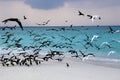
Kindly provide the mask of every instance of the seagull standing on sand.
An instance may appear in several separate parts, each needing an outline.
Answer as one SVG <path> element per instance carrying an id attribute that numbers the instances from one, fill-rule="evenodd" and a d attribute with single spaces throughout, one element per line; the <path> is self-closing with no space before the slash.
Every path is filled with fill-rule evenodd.
<path id="1" fill-rule="evenodd" d="M 94 19 L 98 19 L 101 20 L 101 17 L 98 15 L 92 15 L 94 16 L 90 15 L 86 15 L 89 17 L 89 20 L 90 18 L 93 24 L 94 20 Z"/>
<path id="2" fill-rule="evenodd" d="M 67 62 L 66 65 L 68 68 L 70 66 Z"/>

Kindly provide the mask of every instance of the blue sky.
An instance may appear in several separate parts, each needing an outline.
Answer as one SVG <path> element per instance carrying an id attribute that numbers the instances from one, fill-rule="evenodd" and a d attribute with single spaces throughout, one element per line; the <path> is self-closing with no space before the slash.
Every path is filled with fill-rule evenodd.
<path id="1" fill-rule="evenodd" d="M 36 25 L 36 23 L 41 23 L 48 20 L 48 19 L 51 20 L 49 24 L 47 25 L 53 26 L 51 25 L 56 26 L 56 25 L 61 26 L 67 25 L 68 26 L 72 24 L 75 25 L 79 26 L 80 25 L 120 25 L 120 0 L 0 0 L 0 15 L 1 21 L 7 18 L 12 17 L 16 17 L 20 19 L 22 21 L 23 25 Z M 102 19 L 103 20 L 97 20 L 93 23 L 91 23 L 91 22 L 86 15 L 88 14 L 93 15 L 100 15 Z M 85 16 L 78 16 L 78 10 L 79 10 L 85 14 Z M 28 19 L 25 22 L 23 18 L 24 14 Z M 15 23 L 9 23 L 6 25 L 11 25 Z M 65 20 L 68 20 L 67 24 L 66 22 L 65 24 Z M 0 25 L 4 25 L 1 23 L 0 21 Z"/>

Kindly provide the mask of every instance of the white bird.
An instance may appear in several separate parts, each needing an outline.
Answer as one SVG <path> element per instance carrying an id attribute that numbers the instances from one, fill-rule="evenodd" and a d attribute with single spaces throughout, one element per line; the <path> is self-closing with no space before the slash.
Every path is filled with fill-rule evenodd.
<path id="1" fill-rule="evenodd" d="M 106 42 L 101 42 L 103 43 L 99 46 L 107 45 L 110 45 L 110 43 Z"/>
<path id="2" fill-rule="evenodd" d="M 99 36 L 97 35 L 93 35 L 93 36 L 90 42 L 93 42 L 93 40 L 99 38 Z"/>
<path id="3" fill-rule="evenodd" d="M 117 30 L 114 32 L 119 33 L 120 31 L 120 30 Z"/>
<path id="4" fill-rule="evenodd" d="M 93 24 L 94 20 L 94 19 L 98 19 L 101 20 L 101 17 L 98 15 L 92 15 L 94 16 L 90 15 L 86 15 L 89 17 L 89 20 L 90 18 Z"/>
<path id="5" fill-rule="evenodd" d="M 111 51 L 106 55 L 109 56 L 112 54 L 117 53 L 115 51 Z"/>
<path id="6" fill-rule="evenodd" d="M 120 40 L 114 40 L 116 39 L 112 40 L 113 41 L 119 43 L 120 43 Z"/>

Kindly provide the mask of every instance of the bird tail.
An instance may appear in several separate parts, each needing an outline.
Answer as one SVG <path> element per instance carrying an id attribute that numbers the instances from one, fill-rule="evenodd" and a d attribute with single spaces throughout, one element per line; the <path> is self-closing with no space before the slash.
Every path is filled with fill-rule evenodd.
<path id="1" fill-rule="evenodd" d="M 2 21 L 5 25 L 7 22 L 7 20 Z"/>

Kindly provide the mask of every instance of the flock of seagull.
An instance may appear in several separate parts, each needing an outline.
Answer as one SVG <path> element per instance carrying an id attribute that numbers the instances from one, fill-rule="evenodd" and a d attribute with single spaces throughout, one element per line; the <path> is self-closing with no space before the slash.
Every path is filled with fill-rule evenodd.
<path id="1" fill-rule="evenodd" d="M 17 18 L 9 18 L 4 20 L 1 22 L 5 24 L 10 21 L 10 22 L 13 21 L 11 22 L 16 22 L 19 26 L 21 29 L 22 31 L 23 29 L 23 27 L 21 21 Z M 36 23 L 37 25 L 42 26 L 46 25 L 51 21 L 49 20 L 45 21 L 44 22 L 40 24 L 41 23 Z M 12 27 L 5 26 L 1 29 L 4 30 L 7 28 L 11 29 L 12 30 L 16 28 L 16 25 Z M 26 20 L 28 18 L 25 16 L 23 16 L 24 20 Z"/>
<path id="2" fill-rule="evenodd" d="M 89 18 L 92 22 L 93 23 L 95 19 L 101 20 L 101 17 L 98 15 L 87 15 L 88 18 L 89 16 Z M 77 15 L 81 16 L 85 16 L 85 14 L 80 11 L 77 11 L 80 13 Z"/>
<path id="3" fill-rule="evenodd" d="M 60 38 L 60 42 L 57 43 L 53 41 L 56 39 L 56 36 L 44 33 L 41 34 L 37 33 L 33 32 L 35 31 L 28 30 L 27 32 L 29 37 L 31 38 L 32 42 L 30 45 L 25 45 L 21 43 L 24 39 L 21 37 L 15 37 L 15 34 L 10 32 L 5 32 L 2 36 L 1 34 L 1 38 L 2 40 L 4 45 L 8 45 L 6 47 L 2 48 L 2 50 L 6 50 L 10 51 L 5 53 L 6 54 L 0 54 L 0 63 L 4 66 L 8 66 L 12 65 L 13 66 L 18 65 L 22 66 L 20 65 L 30 66 L 34 64 L 39 65 L 41 62 L 51 60 L 49 59 L 54 60 L 61 61 L 64 59 L 65 55 L 64 56 L 64 51 L 61 51 L 49 49 L 49 50 L 46 55 L 41 55 L 40 52 L 43 49 L 41 48 L 46 48 L 50 47 L 58 49 L 58 48 L 62 50 L 63 49 L 67 48 L 68 49 L 67 53 L 71 54 L 71 57 L 79 58 L 80 60 L 84 61 L 85 58 L 90 56 L 95 57 L 94 53 L 86 53 L 81 50 L 78 51 L 73 48 L 73 42 L 76 38 L 78 35 L 77 33 L 75 36 L 67 37 L 65 35 L 59 34 L 55 34 Z M 105 47 L 112 48 L 111 44 L 108 42 L 104 42 L 100 45 L 99 46 L 93 43 L 100 38 L 99 34 L 94 35 L 91 37 L 90 35 L 86 34 L 84 34 L 85 38 L 84 37 L 83 41 L 79 41 L 79 40 L 75 43 L 80 44 L 87 50 L 91 47 L 100 50 Z M 68 30 L 74 31 L 78 31 L 79 33 L 79 30 L 73 28 L 73 26 L 72 24 L 69 28 L 63 27 L 58 28 L 54 28 L 46 29 L 46 31 L 54 31 L 59 32 L 63 31 L 64 32 Z M 19 27 L 20 25 L 21 30 L 24 30 L 22 24 L 18 18 L 9 18 L 2 21 L 5 25 L 8 21 L 13 21 L 17 23 L 18 23 Z M 87 15 L 92 22 L 94 22 L 94 19 L 101 19 L 101 17 L 97 15 Z M 117 29 L 117 31 L 113 29 L 113 28 L 109 26 L 108 32 L 109 34 L 113 34 L 119 32 Z M 51 21 L 49 20 L 46 21 L 40 24 L 38 23 L 35 24 L 39 25 L 45 25 L 49 23 Z M 6 28 L 10 28 L 12 30 L 16 28 L 16 24 L 14 27 L 10 27 L 6 26 L 2 28 L 3 32 Z M 84 16 L 86 15 L 79 11 L 78 10 L 79 16 Z M 115 53 L 115 51 L 110 51 L 108 54 L 108 56 Z M 68 67 L 70 66 L 69 63 L 66 62 L 66 66 Z M 28 19 L 26 17 L 26 16 L 23 16 L 24 20 Z M 15 49 L 19 52 L 14 52 L 14 50 Z M 33 51 L 29 53 L 29 50 L 31 50 Z M 114 40 L 112 41 L 117 41 L 115 40 Z M 20 48 L 20 52 L 19 50 Z"/>
<path id="4" fill-rule="evenodd" d="M 17 18 L 9 18 L 2 21 L 5 25 L 8 21 L 11 21 L 16 22 L 20 27 L 22 31 L 23 29 L 23 27 L 21 21 Z M 93 23 L 95 19 L 97 19 L 101 20 L 101 17 L 98 15 L 87 15 L 88 18 L 89 16 L 89 18 L 92 22 Z M 36 23 L 37 25 L 42 26 L 47 25 L 50 21 L 51 20 L 46 20 L 48 21 L 44 21 L 43 23 Z M 7 29 L 5 28 L 10 28 L 12 30 L 16 28 L 16 24 L 14 27 L 9 27 L 7 26 L 3 27 L 2 31 L 3 30 Z M 81 16 L 85 16 L 85 14 L 84 14 L 80 11 L 78 11 L 79 14 L 77 15 Z M 24 20 L 26 20 L 28 18 L 25 16 L 23 16 Z M 67 20 L 64 22 L 69 22 Z M 71 26 L 72 28 L 72 25 Z"/>

